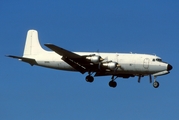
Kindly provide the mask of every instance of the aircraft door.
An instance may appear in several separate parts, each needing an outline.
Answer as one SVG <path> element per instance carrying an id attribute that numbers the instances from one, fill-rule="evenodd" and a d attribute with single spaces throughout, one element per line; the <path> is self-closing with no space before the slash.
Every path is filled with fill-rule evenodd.
<path id="1" fill-rule="evenodd" d="M 143 62 L 143 67 L 146 69 L 150 68 L 149 67 L 149 58 L 145 58 Z"/>

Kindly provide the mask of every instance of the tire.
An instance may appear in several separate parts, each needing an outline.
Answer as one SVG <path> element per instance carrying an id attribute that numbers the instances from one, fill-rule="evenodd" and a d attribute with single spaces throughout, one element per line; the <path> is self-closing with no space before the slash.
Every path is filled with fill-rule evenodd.
<path id="1" fill-rule="evenodd" d="M 158 88 L 159 86 L 159 82 L 155 81 L 153 84 L 154 89 L 155 88 Z"/>
<path id="2" fill-rule="evenodd" d="M 115 88 L 117 85 L 118 84 L 114 81 L 110 81 L 109 84 L 109 86 Z"/>
<path id="3" fill-rule="evenodd" d="M 86 77 L 86 81 L 91 83 L 92 82 L 94 81 L 94 77 L 93 77 L 89 75 L 87 76 Z"/>

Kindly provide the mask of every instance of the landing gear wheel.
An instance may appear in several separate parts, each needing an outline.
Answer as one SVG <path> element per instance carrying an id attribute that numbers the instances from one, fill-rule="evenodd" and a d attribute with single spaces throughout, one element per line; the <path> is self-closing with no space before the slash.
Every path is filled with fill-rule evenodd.
<path id="1" fill-rule="evenodd" d="M 158 88 L 159 86 L 159 82 L 155 81 L 153 84 L 154 89 L 155 88 Z"/>
<path id="2" fill-rule="evenodd" d="M 110 81 L 109 84 L 109 86 L 115 88 L 117 85 L 118 84 L 114 81 Z"/>
<path id="3" fill-rule="evenodd" d="M 87 76 L 86 77 L 86 81 L 91 83 L 92 82 L 94 81 L 94 77 L 93 77 L 89 75 Z"/>

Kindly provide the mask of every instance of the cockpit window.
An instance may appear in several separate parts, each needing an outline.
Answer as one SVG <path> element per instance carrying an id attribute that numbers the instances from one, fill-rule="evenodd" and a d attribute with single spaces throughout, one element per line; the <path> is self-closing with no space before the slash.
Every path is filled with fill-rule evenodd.
<path id="1" fill-rule="evenodd" d="M 154 61 L 162 62 L 162 59 L 158 58 L 154 59 L 151 60 L 153 61 L 156 62 Z"/>
<path id="2" fill-rule="evenodd" d="M 156 61 L 162 62 L 162 59 L 157 58 Z"/>

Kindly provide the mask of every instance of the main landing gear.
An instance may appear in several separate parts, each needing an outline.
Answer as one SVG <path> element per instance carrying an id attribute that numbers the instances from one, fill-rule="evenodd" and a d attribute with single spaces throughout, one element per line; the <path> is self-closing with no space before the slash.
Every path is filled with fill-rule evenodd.
<path id="1" fill-rule="evenodd" d="M 115 88 L 117 86 L 117 82 L 115 82 L 115 80 L 117 77 L 116 75 L 115 79 L 113 75 L 110 82 L 109 81 L 109 86 L 113 88 Z"/>
<path id="2" fill-rule="evenodd" d="M 115 88 L 117 86 L 117 82 L 115 82 L 115 78 L 116 80 L 117 76 L 112 76 L 110 83 L 109 81 L 109 86 L 113 88 Z M 90 75 L 92 74 L 90 72 L 89 75 L 87 75 L 85 79 L 86 79 L 87 82 L 92 83 L 94 81 L 94 77 Z"/>
<path id="3" fill-rule="evenodd" d="M 89 72 L 89 75 L 86 76 L 86 81 L 92 83 L 94 81 L 94 77 L 90 75 L 93 73 Z"/>
<path id="4" fill-rule="evenodd" d="M 87 76 L 86 77 L 86 81 L 92 83 L 94 81 L 94 77 L 90 75 L 89 75 Z"/>

